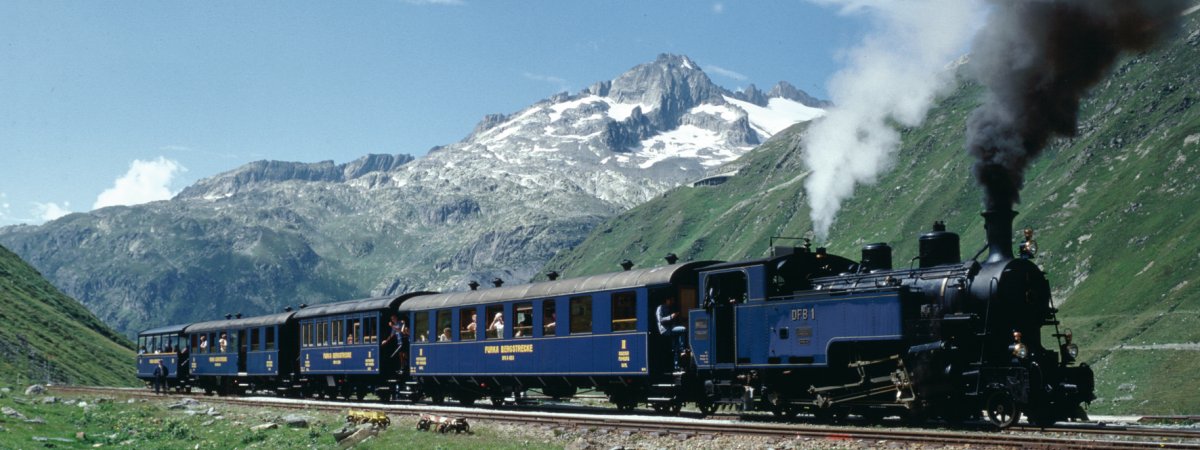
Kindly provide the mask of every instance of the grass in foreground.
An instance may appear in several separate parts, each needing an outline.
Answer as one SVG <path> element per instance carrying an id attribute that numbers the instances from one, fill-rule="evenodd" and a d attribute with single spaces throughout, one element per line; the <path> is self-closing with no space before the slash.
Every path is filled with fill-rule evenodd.
<path id="1" fill-rule="evenodd" d="M 345 424 L 343 413 L 253 408 L 204 403 L 204 397 L 195 397 L 201 404 L 182 410 L 168 409 L 168 405 L 179 401 L 178 397 L 150 400 L 140 399 L 130 403 L 123 399 L 67 396 L 54 403 L 41 403 L 46 396 L 25 397 L 13 386 L 13 391 L 0 395 L 0 407 L 12 408 L 29 419 L 41 418 L 45 423 L 31 423 L 6 415 L 0 415 L 0 449 L 69 448 L 208 449 L 300 449 L 338 449 L 332 434 Z M 416 417 L 411 415 L 391 415 L 392 425 L 377 436 L 355 447 L 359 449 L 541 449 L 562 448 L 562 444 L 536 441 L 536 437 L 519 435 L 519 427 L 496 424 L 472 424 L 473 434 L 440 434 L 416 430 Z M 281 419 L 286 414 L 297 414 L 309 418 L 308 428 L 288 428 Z M 274 429 L 254 432 L 251 428 L 264 423 L 280 424 Z"/>

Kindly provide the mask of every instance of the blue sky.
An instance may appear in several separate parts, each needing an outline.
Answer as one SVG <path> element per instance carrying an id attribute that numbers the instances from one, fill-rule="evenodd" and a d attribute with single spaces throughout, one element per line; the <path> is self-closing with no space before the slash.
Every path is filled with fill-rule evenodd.
<path id="1" fill-rule="evenodd" d="M 718 83 L 732 89 L 754 83 L 765 89 L 782 79 L 824 98 L 826 80 L 838 67 L 838 53 L 861 39 L 870 24 L 863 17 L 838 15 L 838 8 L 801 1 L 710 2 L 688 1 L 475 1 L 281 2 L 64 2 L 40 1 L 0 3 L 0 225 L 40 222 L 68 211 L 162 198 L 199 179 L 260 159 L 346 162 L 368 153 L 425 153 L 430 147 L 459 141 L 485 113 L 510 113 L 561 90 L 576 91 L 598 80 L 609 79 L 664 52 L 689 55 Z"/>

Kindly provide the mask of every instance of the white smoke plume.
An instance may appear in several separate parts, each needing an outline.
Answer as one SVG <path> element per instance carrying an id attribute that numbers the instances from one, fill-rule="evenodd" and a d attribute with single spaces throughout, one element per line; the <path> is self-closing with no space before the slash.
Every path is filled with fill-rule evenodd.
<path id="1" fill-rule="evenodd" d="M 912 127 L 920 125 L 936 98 L 953 84 L 954 73 L 947 66 L 963 54 L 973 35 L 983 24 L 983 4 L 977 0 L 930 0 L 908 1 L 873 0 L 811 0 L 815 3 L 840 7 L 840 14 L 866 16 L 874 28 L 860 43 L 845 53 L 846 65 L 829 80 L 829 92 L 834 105 L 824 118 L 814 123 L 805 137 L 804 161 L 811 171 L 805 183 L 815 231 L 819 239 L 826 239 L 843 201 L 852 196 L 856 185 L 873 183 L 879 174 L 890 168 L 901 137 L 896 126 Z"/>

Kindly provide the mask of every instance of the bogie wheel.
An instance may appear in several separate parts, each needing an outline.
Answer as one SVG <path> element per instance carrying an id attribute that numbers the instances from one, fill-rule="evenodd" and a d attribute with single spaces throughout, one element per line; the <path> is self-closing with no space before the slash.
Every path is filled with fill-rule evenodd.
<path id="1" fill-rule="evenodd" d="M 674 415 L 678 415 L 680 412 L 683 406 L 681 402 L 674 402 L 667 404 L 665 409 L 669 414 Z"/>
<path id="2" fill-rule="evenodd" d="M 379 397 L 381 403 L 386 403 L 390 402 L 392 395 L 390 391 L 379 391 L 375 394 Z"/>
<path id="3" fill-rule="evenodd" d="M 819 422 L 830 423 L 837 422 L 838 414 L 836 411 L 830 408 L 820 408 L 813 410 L 814 417 Z"/>
<path id="4" fill-rule="evenodd" d="M 477 400 L 473 397 L 468 397 L 470 396 L 466 397 L 462 397 L 457 399 L 462 406 L 472 406 L 475 402 Z"/>
<path id="5" fill-rule="evenodd" d="M 698 403 L 697 402 L 697 406 L 703 416 L 708 416 L 716 413 L 717 405 L 710 401 L 705 400 Z"/>
<path id="6" fill-rule="evenodd" d="M 431 395 L 431 402 L 436 405 L 440 405 L 444 403 L 445 399 L 444 394 L 438 392 Z"/>
<path id="7" fill-rule="evenodd" d="M 885 414 L 881 411 L 866 410 L 858 414 L 866 421 L 874 423 L 882 421 L 885 416 Z"/>
<path id="8" fill-rule="evenodd" d="M 1000 429 L 1005 429 L 1010 427 L 1017 423 L 1021 414 L 1012 397 L 1007 392 L 995 392 L 988 399 L 986 408 L 988 420 L 995 426 Z"/>
<path id="9" fill-rule="evenodd" d="M 637 402 L 632 400 L 617 400 L 613 402 L 616 404 L 618 411 L 625 412 L 629 412 L 634 410 L 637 406 Z"/>
<path id="10" fill-rule="evenodd" d="M 789 419 L 795 417 L 798 411 L 790 405 L 784 404 L 777 405 L 771 405 L 771 412 L 774 417 L 780 419 Z"/>

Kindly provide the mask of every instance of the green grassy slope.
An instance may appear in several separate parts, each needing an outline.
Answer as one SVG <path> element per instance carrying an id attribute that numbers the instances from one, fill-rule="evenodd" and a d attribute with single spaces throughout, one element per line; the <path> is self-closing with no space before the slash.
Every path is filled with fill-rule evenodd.
<path id="1" fill-rule="evenodd" d="M 1126 58 L 1083 104 L 1078 137 L 1056 141 L 1030 170 L 1016 226 L 1035 226 L 1041 251 L 1038 261 L 1049 274 L 1065 325 L 1074 329 L 1085 360 L 1097 369 L 1099 401 L 1092 408 L 1099 412 L 1200 413 L 1200 389 L 1179 390 L 1179 380 L 1191 380 L 1200 367 L 1200 235 L 1200 190 L 1196 187 L 1200 155 L 1200 15 L 1193 14 L 1179 37 L 1154 52 Z M 727 183 L 716 187 L 679 188 L 602 224 L 580 246 L 556 256 L 547 266 L 571 276 L 611 271 L 626 257 L 643 266 L 662 264 L 661 256 L 673 251 L 685 259 L 734 259 L 764 256 L 770 236 L 802 236 L 812 228 L 803 189 L 804 170 L 797 145 L 803 130 L 797 125 L 743 158 L 744 169 Z M 965 80 L 929 114 L 925 126 L 903 131 L 903 144 L 893 168 L 874 185 L 862 187 L 844 207 L 826 245 L 833 252 L 857 258 L 861 243 L 884 241 L 894 246 L 897 266 L 916 255 L 916 237 L 938 219 L 963 236 L 963 257 L 970 257 L 982 244 L 981 193 L 970 175 L 971 162 L 963 150 L 965 118 L 982 97 L 982 88 Z"/>
<path id="2" fill-rule="evenodd" d="M 128 385 L 135 383 L 133 344 L 105 325 L 78 302 L 57 290 L 35 270 L 6 248 L 0 246 L 0 378 L 15 382 L 44 382 L 48 379 L 55 382 L 79 384 Z"/>

